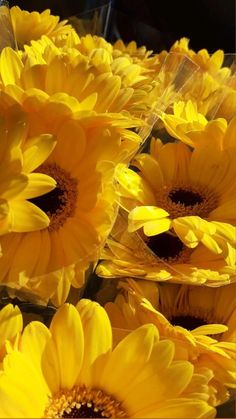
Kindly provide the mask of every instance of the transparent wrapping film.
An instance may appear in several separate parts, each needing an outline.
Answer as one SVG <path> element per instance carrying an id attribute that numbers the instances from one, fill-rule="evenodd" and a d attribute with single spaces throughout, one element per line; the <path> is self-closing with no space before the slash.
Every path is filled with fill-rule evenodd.
<path id="1" fill-rule="evenodd" d="M 110 19 L 111 9 L 112 2 L 104 1 L 104 4 L 98 7 L 95 7 L 89 10 L 86 10 L 73 16 L 70 16 L 68 20 L 70 24 L 74 27 L 79 36 L 83 36 L 88 34 L 106 37 Z"/>
<path id="2" fill-rule="evenodd" d="M 9 8 L 9 2 L 5 0 L 1 0 L 0 3 L 0 25 L 1 29 L 0 42 L 0 51 L 4 48 L 8 46 L 14 48 L 12 49 L 16 49 L 16 42 L 13 29 L 12 24 Z"/>

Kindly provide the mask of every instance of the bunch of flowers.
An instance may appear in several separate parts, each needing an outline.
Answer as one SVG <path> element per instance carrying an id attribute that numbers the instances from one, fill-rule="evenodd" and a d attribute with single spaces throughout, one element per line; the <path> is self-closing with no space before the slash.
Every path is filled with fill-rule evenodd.
<path id="1" fill-rule="evenodd" d="M 236 385 L 236 306 L 235 302 L 236 270 L 236 114 L 235 103 L 236 87 L 233 67 L 225 66 L 223 50 L 210 56 L 206 50 L 195 52 L 188 47 L 188 39 L 177 41 L 170 50 L 154 54 L 133 42 L 127 45 L 120 40 L 113 44 L 94 34 L 80 36 L 71 25 L 46 10 L 42 13 L 25 11 L 16 6 L 9 9 L 6 5 L 0 7 L 0 14 L 3 30 L 0 58 L 0 274 L 1 295 L 0 328 L 0 416 L 13 418 L 28 417 L 60 417 L 216 418 L 216 407 L 227 401 Z M 37 314 L 50 309 L 54 314 L 50 319 L 32 318 L 19 309 L 35 306 Z M 10 33 L 14 42 L 6 42 Z"/>

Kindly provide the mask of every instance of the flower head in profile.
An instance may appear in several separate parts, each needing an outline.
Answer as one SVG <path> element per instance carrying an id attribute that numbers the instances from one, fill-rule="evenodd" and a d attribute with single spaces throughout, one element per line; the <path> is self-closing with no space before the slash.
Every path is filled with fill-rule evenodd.
<path id="1" fill-rule="evenodd" d="M 224 285 L 229 283 L 235 281 L 235 265 L 227 265 L 222 255 L 215 255 L 200 243 L 195 249 L 188 248 L 177 236 L 167 233 L 163 233 L 150 237 L 134 232 L 132 233 L 128 231 L 127 219 L 119 215 L 108 239 L 101 253 L 101 258 L 99 263 L 96 268 L 97 275 L 104 278 L 111 278 L 130 277 L 152 281 L 168 281 L 176 283 L 199 285 L 204 284 L 210 287 Z"/>
<path id="2" fill-rule="evenodd" d="M 235 184 L 236 168 L 234 163 L 236 156 L 236 146 L 223 149 L 217 137 L 203 143 L 193 150 L 181 143 L 170 143 L 163 145 L 160 140 L 152 140 L 150 153 L 137 154 L 131 164 L 138 169 L 138 172 L 119 164 L 117 171 L 118 191 L 121 198 L 121 204 L 129 213 L 129 231 L 137 231 L 143 228 L 144 235 L 152 240 L 160 234 L 165 233 L 179 238 L 188 248 L 193 249 L 201 243 L 209 250 L 216 255 L 222 255 L 228 265 L 235 266 L 236 225 L 235 210 Z"/>
<path id="3" fill-rule="evenodd" d="M 170 284 L 159 285 L 144 281 L 136 282 L 130 278 L 126 282 L 122 280 L 119 284 L 120 291 L 114 303 L 107 303 L 105 307 L 109 315 L 113 327 L 131 330 L 147 323 L 154 323 L 159 331 L 162 339 L 171 339 L 175 344 L 176 348 L 175 355 L 176 359 L 186 359 L 193 363 L 196 368 L 210 367 L 214 372 L 210 385 L 212 389 L 212 404 L 217 405 L 223 403 L 229 396 L 228 388 L 236 388 L 236 368 L 235 363 L 236 359 L 235 336 L 235 304 L 233 295 L 235 295 L 235 284 L 214 289 Z M 224 308 L 227 303 L 229 309 L 225 311 Z"/>
<path id="4" fill-rule="evenodd" d="M 61 307 L 53 318 L 49 329 L 41 323 L 33 322 L 26 326 L 19 344 L 19 351 L 11 351 L 4 361 L 3 371 L 0 377 L 0 414 L 4 417 L 107 417 L 133 417 L 178 418 L 197 417 L 214 418 L 215 411 L 208 403 L 208 391 L 209 369 L 195 374 L 193 367 L 188 361 L 174 361 L 174 344 L 169 340 L 159 340 L 158 329 L 154 325 L 146 324 L 127 335 L 114 349 L 112 343 L 112 332 L 109 320 L 104 309 L 97 304 L 88 300 L 81 300 L 76 307 L 68 304 Z M 158 356 L 159 363 L 154 362 Z"/>
<path id="5" fill-rule="evenodd" d="M 190 100 L 194 101 L 197 105 L 199 111 L 210 119 L 218 117 L 224 117 L 229 121 L 235 114 L 235 103 L 233 99 L 235 96 L 235 77 L 233 73 L 233 66 L 231 70 L 229 60 L 222 50 L 218 50 L 211 54 L 205 49 L 203 49 L 197 52 L 189 48 L 189 39 L 185 38 L 182 38 L 175 42 L 168 52 L 164 51 L 159 54 L 159 60 L 162 61 L 172 54 L 188 58 L 191 62 L 197 66 L 197 70 L 185 83 L 181 92 L 181 100 L 187 101 Z"/>
<path id="6" fill-rule="evenodd" d="M 32 42 L 32 46 L 26 46 L 24 53 L 15 51 L 10 48 L 5 48 L 2 52 L 0 58 L 0 82 L 2 90 L 9 92 L 12 88 L 8 85 L 16 85 L 18 90 L 26 91 L 31 88 L 37 88 L 50 95 L 63 92 L 75 98 L 80 102 L 91 96 L 93 100 L 93 109 L 98 112 L 116 112 L 127 111 L 131 114 L 139 117 L 150 110 L 151 104 L 146 103 L 145 108 L 142 104 L 148 93 L 152 88 L 152 79 L 143 74 L 141 66 L 134 64 L 128 57 L 113 59 L 111 52 L 104 48 L 96 48 L 85 54 L 81 53 L 78 47 L 58 47 L 45 35 L 40 41 Z"/>
<path id="7" fill-rule="evenodd" d="M 189 47 L 189 38 L 182 38 L 174 43 L 170 49 L 170 53 L 171 52 L 181 53 L 190 57 L 201 69 L 201 70 L 209 72 L 210 74 L 217 75 L 219 78 L 219 73 L 227 71 L 227 69 L 222 67 L 224 59 L 224 54 L 223 50 L 218 50 L 211 54 L 205 49 L 202 49 L 196 52 Z"/>
<path id="8" fill-rule="evenodd" d="M 208 121 L 205 116 L 200 113 L 195 103 L 191 101 L 184 102 L 180 101 L 173 104 L 173 114 L 164 113 L 161 117 L 167 131 L 171 136 L 194 148 L 202 144 L 211 142 L 216 140 L 220 147 L 223 148 L 234 147 L 236 143 L 235 139 L 236 127 L 236 116 L 229 123 L 223 118 L 219 118 Z"/>
<path id="9" fill-rule="evenodd" d="M 30 12 L 26 10 L 22 10 L 19 6 L 14 6 L 10 8 L 10 14 L 14 33 L 16 41 L 18 48 L 22 48 L 26 44 L 30 44 L 31 41 L 40 39 L 44 34 L 53 39 L 58 36 L 65 35 L 69 33 L 73 30 L 71 26 L 66 24 L 68 22 L 65 20 L 60 22 L 59 16 L 53 16 L 48 8 L 41 13 L 37 11 Z"/>

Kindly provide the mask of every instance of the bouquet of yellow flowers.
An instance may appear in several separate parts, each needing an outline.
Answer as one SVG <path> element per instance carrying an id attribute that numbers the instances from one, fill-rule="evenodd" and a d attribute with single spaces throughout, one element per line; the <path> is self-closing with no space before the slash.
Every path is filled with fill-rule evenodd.
<path id="1" fill-rule="evenodd" d="M 0 10 L 0 287 L 0 417 L 9 418 L 215 418 L 220 405 L 232 399 L 236 385 L 236 77 L 234 63 L 225 63 L 225 54 L 221 49 L 210 55 L 205 49 L 196 52 L 189 48 L 189 40 L 185 38 L 176 41 L 169 51 L 154 53 L 132 41 L 126 45 L 121 39 L 113 43 L 93 33 L 79 34 L 82 21 L 74 19 L 75 27 L 46 10 L 39 14 L 2 4 Z"/>

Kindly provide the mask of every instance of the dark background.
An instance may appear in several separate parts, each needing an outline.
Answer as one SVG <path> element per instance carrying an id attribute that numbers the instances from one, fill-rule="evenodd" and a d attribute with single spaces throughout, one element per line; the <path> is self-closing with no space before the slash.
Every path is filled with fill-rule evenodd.
<path id="1" fill-rule="evenodd" d="M 220 48 L 227 53 L 235 53 L 235 0 L 111 0 L 112 6 L 112 11 L 110 17 L 110 26 L 107 34 L 107 39 L 113 41 L 119 37 L 125 41 L 136 40 L 139 46 L 145 44 L 148 48 L 158 52 L 163 49 L 169 49 L 174 42 L 184 36 L 190 38 L 190 45 L 195 51 L 206 47 L 211 53 Z M 52 13 L 58 15 L 62 18 L 67 18 L 73 15 L 77 15 L 86 10 L 108 3 L 108 0 L 38 0 L 34 1 L 30 0 L 9 0 L 11 6 L 16 4 L 22 8 L 30 11 L 35 10 L 42 11 L 47 8 L 50 8 Z"/>

